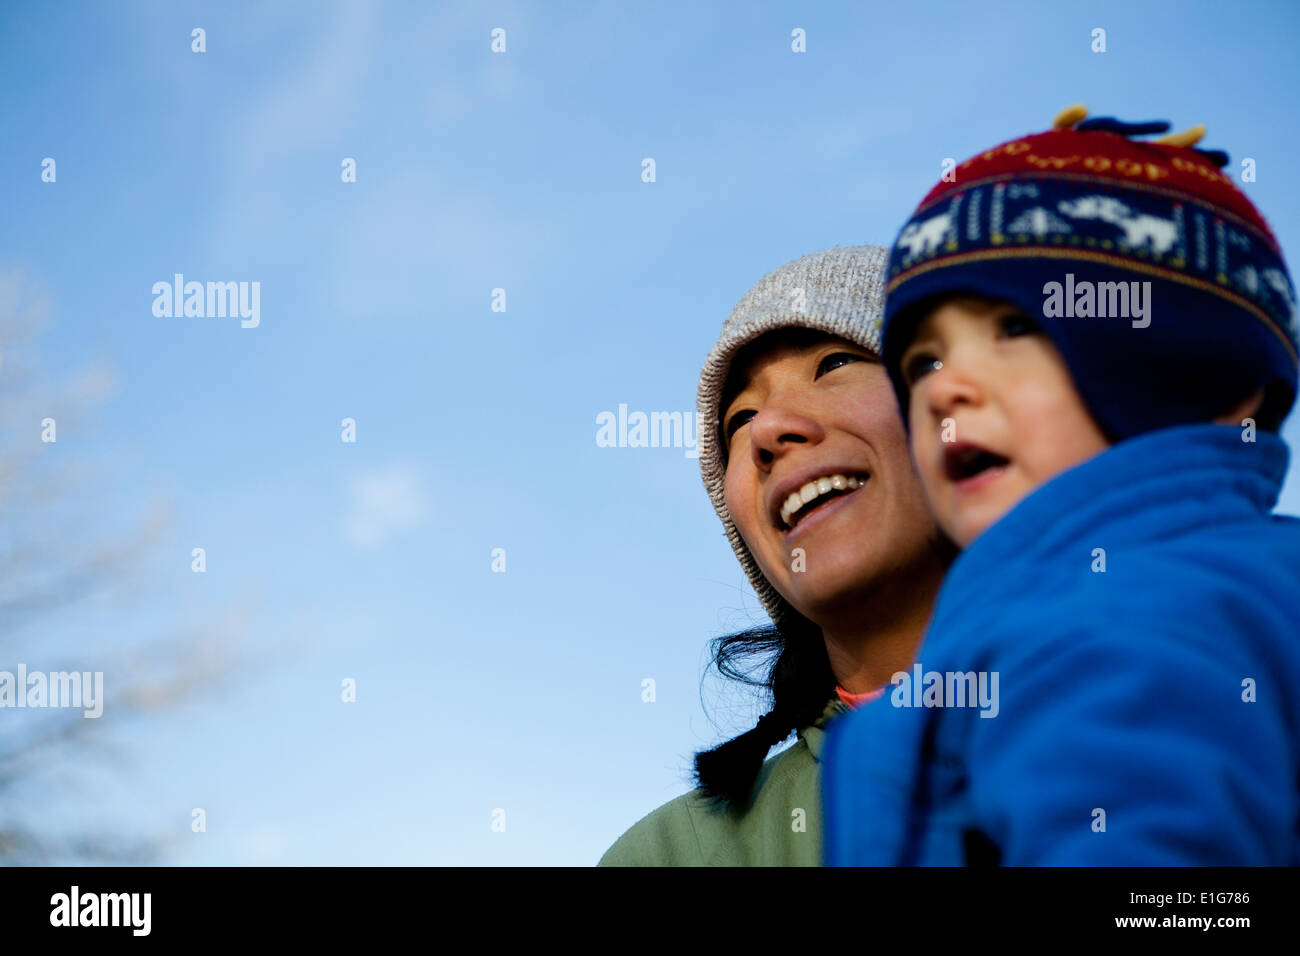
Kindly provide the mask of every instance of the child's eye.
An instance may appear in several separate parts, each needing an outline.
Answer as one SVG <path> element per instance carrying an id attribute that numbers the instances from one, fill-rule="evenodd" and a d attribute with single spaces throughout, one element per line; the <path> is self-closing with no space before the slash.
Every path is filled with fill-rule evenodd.
<path id="1" fill-rule="evenodd" d="M 1040 327 L 1027 316 L 1017 313 L 1013 313 L 1002 316 L 999 321 L 999 332 L 1001 337 L 1015 337 L 1025 335 L 1034 334 L 1040 331 Z"/>
<path id="2" fill-rule="evenodd" d="M 817 368 L 817 377 L 846 363 L 840 360 L 855 361 L 869 361 L 866 357 L 858 354 L 847 352 L 835 352 L 824 357 L 819 364 Z"/>
<path id="3" fill-rule="evenodd" d="M 932 354 L 918 351 L 906 359 L 902 369 L 905 380 L 909 387 L 926 374 L 942 367 L 942 363 Z"/>

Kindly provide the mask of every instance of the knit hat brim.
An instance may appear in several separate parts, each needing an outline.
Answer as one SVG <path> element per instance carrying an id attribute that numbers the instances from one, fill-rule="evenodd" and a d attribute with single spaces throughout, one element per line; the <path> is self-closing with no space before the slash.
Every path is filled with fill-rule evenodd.
<path id="1" fill-rule="evenodd" d="M 1044 315 L 1042 287 L 1061 278 L 1061 263 L 1050 259 L 1023 259 L 1005 273 L 986 261 L 951 267 L 920 276 L 892 298 L 884 348 L 887 367 L 906 425 L 910 393 L 902 376 L 901 357 L 925 311 L 938 300 L 949 295 L 968 293 L 1014 304 L 1039 326 L 1060 352 L 1083 402 L 1111 442 L 1190 421 L 1209 420 L 1224 412 L 1230 402 L 1245 398 L 1264 381 L 1285 381 L 1295 373 L 1285 348 L 1278 348 L 1278 332 L 1263 322 L 1180 323 L 1179 318 L 1205 308 L 1203 293 L 1174 282 L 1156 282 L 1151 305 L 1156 314 L 1146 327 L 1136 327 L 1130 317 L 1054 318 Z M 1149 280 L 1150 275 L 1109 266 L 1099 267 L 1081 260 L 1069 263 L 1072 278 L 1082 285 Z M 1116 382 L 1129 383 L 1123 403 L 1115 402 Z M 1150 382 L 1150 401 L 1136 401 L 1142 382 Z M 1181 396 L 1177 403 L 1168 402 L 1162 392 Z"/>

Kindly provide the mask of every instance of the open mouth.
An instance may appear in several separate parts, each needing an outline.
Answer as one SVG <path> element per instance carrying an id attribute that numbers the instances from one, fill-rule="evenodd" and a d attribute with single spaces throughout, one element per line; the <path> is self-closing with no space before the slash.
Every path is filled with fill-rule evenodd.
<path id="1" fill-rule="evenodd" d="M 866 473 L 849 475 L 836 473 L 814 479 L 789 495 L 780 507 L 779 526 L 786 531 L 791 530 L 810 514 L 834 500 L 854 492 L 867 482 L 870 476 Z"/>
<path id="2" fill-rule="evenodd" d="M 960 443 L 951 446 L 944 451 L 944 465 L 946 476 L 955 483 L 962 483 L 995 469 L 1000 469 L 1009 464 L 1009 459 L 972 444 Z"/>

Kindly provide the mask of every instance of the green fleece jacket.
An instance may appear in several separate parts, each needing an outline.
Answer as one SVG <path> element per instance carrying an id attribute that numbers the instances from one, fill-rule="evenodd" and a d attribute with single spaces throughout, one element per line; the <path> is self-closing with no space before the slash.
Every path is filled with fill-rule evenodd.
<path id="1" fill-rule="evenodd" d="M 756 782 L 751 802 L 744 812 L 717 809 L 696 789 L 661 806 L 632 826 L 601 857 L 598 866 L 820 866 L 823 861 L 821 796 L 819 763 L 827 724 L 850 709 L 837 698 L 829 702 L 819 720 L 798 732 L 798 742 L 765 761 Z"/>

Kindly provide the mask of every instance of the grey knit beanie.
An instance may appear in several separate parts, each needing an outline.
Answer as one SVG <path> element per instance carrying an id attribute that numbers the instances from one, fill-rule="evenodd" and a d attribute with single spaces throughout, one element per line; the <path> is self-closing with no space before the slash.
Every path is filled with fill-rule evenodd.
<path id="1" fill-rule="evenodd" d="M 879 355 L 886 268 L 890 251 L 878 246 L 835 247 L 796 259 L 767 274 L 741 299 L 722 326 L 720 337 L 709 353 L 700 376 L 697 399 L 697 423 L 702 479 L 733 549 L 765 609 L 778 627 L 795 612 L 764 577 L 730 517 L 724 498 L 725 463 L 718 432 L 721 394 L 736 351 L 766 332 L 785 327 L 802 327 L 838 335 Z"/>

